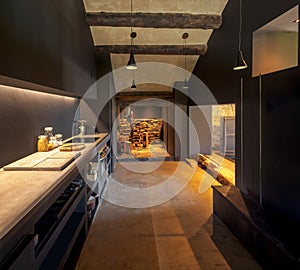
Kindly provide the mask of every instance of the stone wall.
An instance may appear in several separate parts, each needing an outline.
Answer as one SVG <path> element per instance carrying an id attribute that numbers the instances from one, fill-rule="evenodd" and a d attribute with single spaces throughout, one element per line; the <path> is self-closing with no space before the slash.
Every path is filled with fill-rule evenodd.
<path id="1" fill-rule="evenodd" d="M 213 105 L 212 108 L 212 149 L 213 151 L 218 153 L 220 150 L 220 146 L 221 140 L 220 142 L 221 136 L 221 121 L 222 117 L 231 116 L 235 116 L 235 104 L 226 104 L 222 105 Z"/>

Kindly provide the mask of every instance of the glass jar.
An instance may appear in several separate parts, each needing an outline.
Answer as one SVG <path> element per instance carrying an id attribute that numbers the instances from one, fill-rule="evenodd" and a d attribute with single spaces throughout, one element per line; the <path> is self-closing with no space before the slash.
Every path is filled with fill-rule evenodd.
<path id="1" fill-rule="evenodd" d="M 55 136 L 59 147 L 60 146 L 63 144 L 63 138 L 62 134 L 56 134 Z"/>
<path id="2" fill-rule="evenodd" d="M 38 152 L 44 152 L 48 151 L 48 140 L 46 135 L 39 135 L 38 138 L 37 146 Z"/>
<path id="3" fill-rule="evenodd" d="M 44 129 L 45 135 L 46 135 L 49 142 L 50 138 L 51 137 L 53 136 L 53 127 L 45 127 Z"/>
<path id="4" fill-rule="evenodd" d="M 58 145 L 57 141 L 55 136 L 51 136 L 48 142 L 48 150 L 51 150 L 57 147 Z"/>

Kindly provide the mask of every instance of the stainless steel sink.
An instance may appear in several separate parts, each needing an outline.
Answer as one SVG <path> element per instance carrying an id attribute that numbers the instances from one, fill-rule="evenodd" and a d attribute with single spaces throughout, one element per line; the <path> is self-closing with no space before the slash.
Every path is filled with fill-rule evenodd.
<path id="1" fill-rule="evenodd" d="M 87 137 L 89 138 L 83 137 L 81 138 L 77 137 L 75 138 L 71 138 L 73 139 L 69 142 L 78 143 L 93 143 L 99 138 L 93 138 Z"/>

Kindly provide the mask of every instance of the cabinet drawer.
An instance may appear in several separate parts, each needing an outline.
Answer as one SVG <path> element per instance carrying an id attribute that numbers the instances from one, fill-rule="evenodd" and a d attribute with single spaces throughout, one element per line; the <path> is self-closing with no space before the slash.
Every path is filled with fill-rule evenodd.
<path id="1" fill-rule="evenodd" d="M 0 269 L 4 269 L 15 270 L 24 269 L 24 267 L 27 269 L 32 269 L 32 270 L 36 269 L 35 257 L 35 253 L 34 249 L 35 243 L 34 236 L 35 235 L 32 234 L 25 236 L 22 241 L 19 242 L 15 247 L 1 263 L 0 265 Z"/>

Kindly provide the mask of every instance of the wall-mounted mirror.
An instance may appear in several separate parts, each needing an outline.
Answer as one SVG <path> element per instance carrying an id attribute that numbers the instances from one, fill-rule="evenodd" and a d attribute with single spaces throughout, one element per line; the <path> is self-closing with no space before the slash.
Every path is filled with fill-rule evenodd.
<path id="1" fill-rule="evenodd" d="M 297 5 L 260 28 L 253 33 L 253 50 L 252 77 L 258 76 L 293 67 L 298 66 L 298 33 L 299 23 L 295 20 L 299 18 L 298 5 Z"/>

